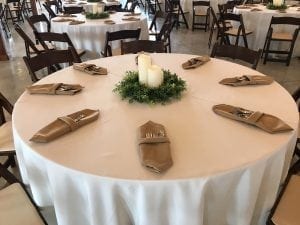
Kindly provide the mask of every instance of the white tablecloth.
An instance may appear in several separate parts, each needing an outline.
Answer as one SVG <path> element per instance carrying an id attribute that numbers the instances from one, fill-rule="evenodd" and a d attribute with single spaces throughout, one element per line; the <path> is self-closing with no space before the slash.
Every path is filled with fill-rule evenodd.
<path id="1" fill-rule="evenodd" d="M 265 6 L 261 5 L 257 5 L 256 9 L 257 8 L 262 9 L 262 11 L 250 11 L 250 9 L 240 9 L 234 8 L 234 13 L 243 15 L 244 24 L 246 29 L 253 31 L 253 34 L 248 35 L 247 37 L 249 48 L 257 50 L 258 48 L 263 49 L 266 37 L 267 32 L 269 27 L 272 16 L 281 17 L 279 16 L 285 17 L 289 16 L 290 17 L 300 17 L 300 11 L 297 11 L 297 7 L 291 7 L 286 10 L 286 13 L 280 13 L 276 10 L 268 10 Z M 275 26 L 275 32 L 291 32 L 291 33 L 295 30 L 296 26 L 281 25 L 279 26 Z M 295 44 L 293 55 L 298 57 L 300 54 L 300 39 L 299 34 Z M 278 48 L 286 48 L 286 45 L 280 44 Z M 274 45 L 276 49 L 277 47 Z"/>
<path id="2" fill-rule="evenodd" d="M 148 38 L 148 32 L 147 17 L 143 14 L 140 16 L 141 20 L 139 21 L 123 21 L 122 18 L 125 13 L 121 12 L 117 12 L 119 13 L 111 14 L 108 19 L 114 20 L 117 23 L 113 25 L 108 25 L 104 23 L 104 19 L 95 19 L 97 20 L 86 19 L 84 15 L 78 14 L 76 20 L 83 20 L 87 22 L 77 25 L 69 25 L 69 22 L 55 22 L 51 21 L 51 28 L 53 32 L 59 32 L 57 33 L 65 32 L 69 35 L 75 47 L 80 49 L 84 49 L 100 53 L 104 49 L 106 37 L 106 32 L 109 31 L 111 32 L 120 30 L 129 29 L 134 29 L 141 28 L 140 39 L 147 40 Z M 120 47 L 120 42 L 114 40 L 113 44 L 113 48 L 117 48 Z"/>
<path id="3" fill-rule="evenodd" d="M 23 180 L 26 184 L 30 184 L 35 201 L 41 206 L 54 205 L 59 225 L 118 224 L 155 225 L 216 225 L 220 224 L 243 225 L 264 225 L 268 211 L 274 202 L 280 182 L 286 174 L 297 135 L 298 114 L 296 105 L 287 91 L 275 82 L 268 86 L 229 87 L 218 83 L 222 78 L 247 74 L 260 74 L 258 72 L 242 66 L 221 60 L 215 59 L 194 70 L 183 70 L 180 64 L 192 56 L 179 54 L 152 54 L 153 63 L 178 74 L 187 82 L 187 90 L 181 100 L 165 105 L 129 104 L 112 91 L 116 83 L 120 81 L 127 70 L 136 70 L 135 55 L 129 55 L 99 59 L 92 61 L 98 65 L 107 67 L 109 72 L 108 76 L 93 76 L 68 68 L 49 76 L 38 82 L 39 84 L 52 82 L 79 83 L 85 87 L 82 93 L 72 96 L 30 95 L 25 92 L 16 102 L 13 115 L 13 129 L 17 155 Z M 174 164 L 166 173 L 159 175 L 150 172 L 141 166 L 138 156 L 137 128 L 149 120 L 163 124 L 171 142 L 171 151 Z M 275 134 L 270 134 L 251 126 L 216 115 L 212 110 L 212 105 L 225 103 L 269 113 L 278 116 L 295 129 L 291 132 Z M 72 133 L 46 144 L 31 143 L 29 139 L 38 130 L 56 118 L 84 108 L 100 109 L 101 116 L 98 120 Z"/>

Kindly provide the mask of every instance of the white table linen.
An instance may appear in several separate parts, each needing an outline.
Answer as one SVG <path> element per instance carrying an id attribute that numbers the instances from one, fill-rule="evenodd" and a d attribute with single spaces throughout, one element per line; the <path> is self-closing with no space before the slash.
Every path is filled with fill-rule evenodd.
<path id="1" fill-rule="evenodd" d="M 149 35 L 148 30 L 147 19 L 145 15 L 143 14 L 140 15 L 140 21 L 123 21 L 122 19 L 126 13 L 122 12 L 118 12 L 110 15 L 107 19 L 114 20 L 116 24 L 110 25 L 104 23 L 104 19 L 86 19 L 84 15 L 76 14 L 77 17 L 74 19 L 85 21 L 85 23 L 77 25 L 69 25 L 69 22 L 55 22 L 51 21 L 51 27 L 53 32 L 61 33 L 64 32 L 68 33 L 69 36 L 73 43 L 76 48 L 81 49 L 85 49 L 90 51 L 94 51 L 99 53 L 104 50 L 106 37 L 106 32 L 109 31 L 111 32 L 120 30 L 129 29 L 134 29 L 141 28 L 140 40 L 147 40 Z M 114 41 L 112 47 L 115 48 L 120 48 L 120 41 Z"/>
<path id="2" fill-rule="evenodd" d="M 180 54 L 151 54 L 154 63 L 177 74 L 187 82 L 187 91 L 180 100 L 164 106 L 158 105 L 130 104 L 111 91 L 116 83 L 121 80 L 126 70 L 136 70 L 135 55 L 129 55 L 92 60 L 96 65 L 108 67 L 108 76 L 92 76 L 69 67 L 41 80 L 38 84 L 54 82 L 77 83 L 85 87 L 82 93 L 72 96 L 29 95 L 26 91 L 18 100 L 13 111 L 13 127 L 15 144 L 23 181 L 30 185 L 35 201 L 41 206 L 54 205 L 59 225 L 103 224 L 174 225 L 214 225 L 218 224 L 253 225 L 264 225 L 267 213 L 274 202 L 279 185 L 286 174 L 296 140 L 299 116 L 296 105 L 287 91 L 275 82 L 270 85 L 262 86 L 230 87 L 217 83 L 226 77 L 260 73 L 249 68 L 221 60 L 215 59 L 194 70 L 182 70 L 181 63 L 193 56 Z M 137 128 L 149 120 L 163 124 L 171 142 L 171 152 L 174 164 L 167 172 L 161 175 L 153 174 L 141 166 L 138 156 Z M 276 115 L 295 129 L 291 132 L 275 134 L 270 134 L 251 126 L 216 115 L 212 110 L 212 106 L 221 103 L 231 104 Z M 35 132 L 56 118 L 85 108 L 100 109 L 100 119 L 72 133 L 46 144 L 31 143 L 29 139 Z"/>
<path id="3" fill-rule="evenodd" d="M 286 13 L 281 13 L 276 10 L 270 10 L 265 8 L 267 7 L 262 5 L 258 4 L 255 8 L 261 9 L 263 11 L 249 11 L 252 9 L 240 9 L 234 8 L 234 13 L 243 15 L 244 24 L 247 31 L 248 30 L 253 31 L 253 33 L 247 36 L 248 45 L 250 49 L 263 49 L 266 37 L 267 32 L 271 21 L 272 16 L 280 17 L 300 17 L 300 11 L 296 11 L 298 7 L 291 7 L 286 10 Z M 281 26 L 276 25 L 274 32 L 291 32 L 291 33 L 295 30 L 296 26 L 280 25 Z M 300 56 L 300 39 L 299 34 L 295 44 L 294 49 L 293 56 Z M 279 45 L 275 44 L 273 48 L 285 49 L 290 45 L 286 45 L 281 42 Z"/>

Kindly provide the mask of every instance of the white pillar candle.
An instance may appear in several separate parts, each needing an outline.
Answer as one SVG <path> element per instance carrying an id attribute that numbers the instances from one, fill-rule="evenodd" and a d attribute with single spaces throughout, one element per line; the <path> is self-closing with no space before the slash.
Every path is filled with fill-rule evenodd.
<path id="1" fill-rule="evenodd" d="M 138 57 L 138 66 L 139 80 L 140 84 L 144 84 L 147 85 L 148 75 L 148 69 L 151 65 L 151 57 L 149 55 L 141 54 Z"/>
<path id="2" fill-rule="evenodd" d="M 162 69 L 158 66 L 156 65 L 152 65 L 152 66 L 148 68 L 148 86 L 154 88 L 158 87 L 162 84 L 163 80 L 163 73 Z"/>
<path id="3" fill-rule="evenodd" d="M 98 8 L 97 4 L 94 3 L 92 6 L 92 12 L 93 14 L 97 14 L 97 10 Z"/>
<path id="4" fill-rule="evenodd" d="M 273 5 L 276 6 L 281 6 L 283 4 L 283 0 L 273 0 Z"/>

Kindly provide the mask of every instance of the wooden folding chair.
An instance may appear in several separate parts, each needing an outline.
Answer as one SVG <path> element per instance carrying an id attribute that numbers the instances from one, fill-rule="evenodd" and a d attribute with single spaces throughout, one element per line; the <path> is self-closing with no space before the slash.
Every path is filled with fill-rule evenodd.
<path id="1" fill-rule="evenodd" d="M 112 56 L 113 54 L 111 44 L 112 44 L 111 42 L 119 40 L 132 39 L 138 40 L 140 35 L 141 29 L 139 28 L 135 30 L 123 30 L 112 32 L 106 32 L 106 38 L 104 50 L 100 53 L 105 57 Z"/>
<path id="2" fill-rule="evenodd" d="M 208 1 L 200 1 L 196 0 L 198 1 L 193 1 L 193 16 L 192 27 L 192 31 L 195 29 L 204 29 L 205 31 L 206 32 L 210 22 L 210 2 Z M 205 21 L 201 22 L 202 21 L 197 22 L 197 19 L 202 20 L 200 19 L 205 19 Z"/>

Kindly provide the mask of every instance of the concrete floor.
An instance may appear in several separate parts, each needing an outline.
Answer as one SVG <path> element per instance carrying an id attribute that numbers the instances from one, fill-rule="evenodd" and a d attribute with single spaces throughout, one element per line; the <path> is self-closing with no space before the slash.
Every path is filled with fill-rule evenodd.
<path id="1" fill-rule="evenodd" d="M 12 37 L 5 40 L 8 53 L 10 57 L 10 61 L 0 61 L 0 91 L 9 99 L 11 103 L 15 103 L 18 98 L 24 91 L 25 87 L 32 84 L 29 75 L 22 58 L 25 54 L 25 50 L 23 41 L 14 30 L 11 23 L 10 26 L 12 33 Z M 171 36 L 172 40 L 172 53 L 182 53 L 199 55 L 210 54 L 211 49 L 209 49 L 207 44 L 208 40 L 209 32 L 205 32 L 202 30 L 196 30 L 193 32 L 180 26 L 178 30 L 174 29 Z M 278 63 L 268 62 L 266 66 L 260 62 L 257 70 L 267 75 L 271 76 L 291 93 L 296 90 L 296 88 L 300 87 L 300 60 L 294 57 L 291 62 L 290 66 L 286 66 L 282 63 Z M 56 223 L 54 212 L 52 208 L 47 208 L 42 211 L 50 225 L 55 225 Z M 19 24 L 24 28 L 26 32 L 32 36 L 30 26 L 26 23 Z M 94 53 L 83 59 L 85 60 L 92 59 L 99 57 L 99 53 Z M 0 178 L 0 190 L 5 184 L 4 180 Z M 18 175 L 16 168 L 13 172 Z"/>

